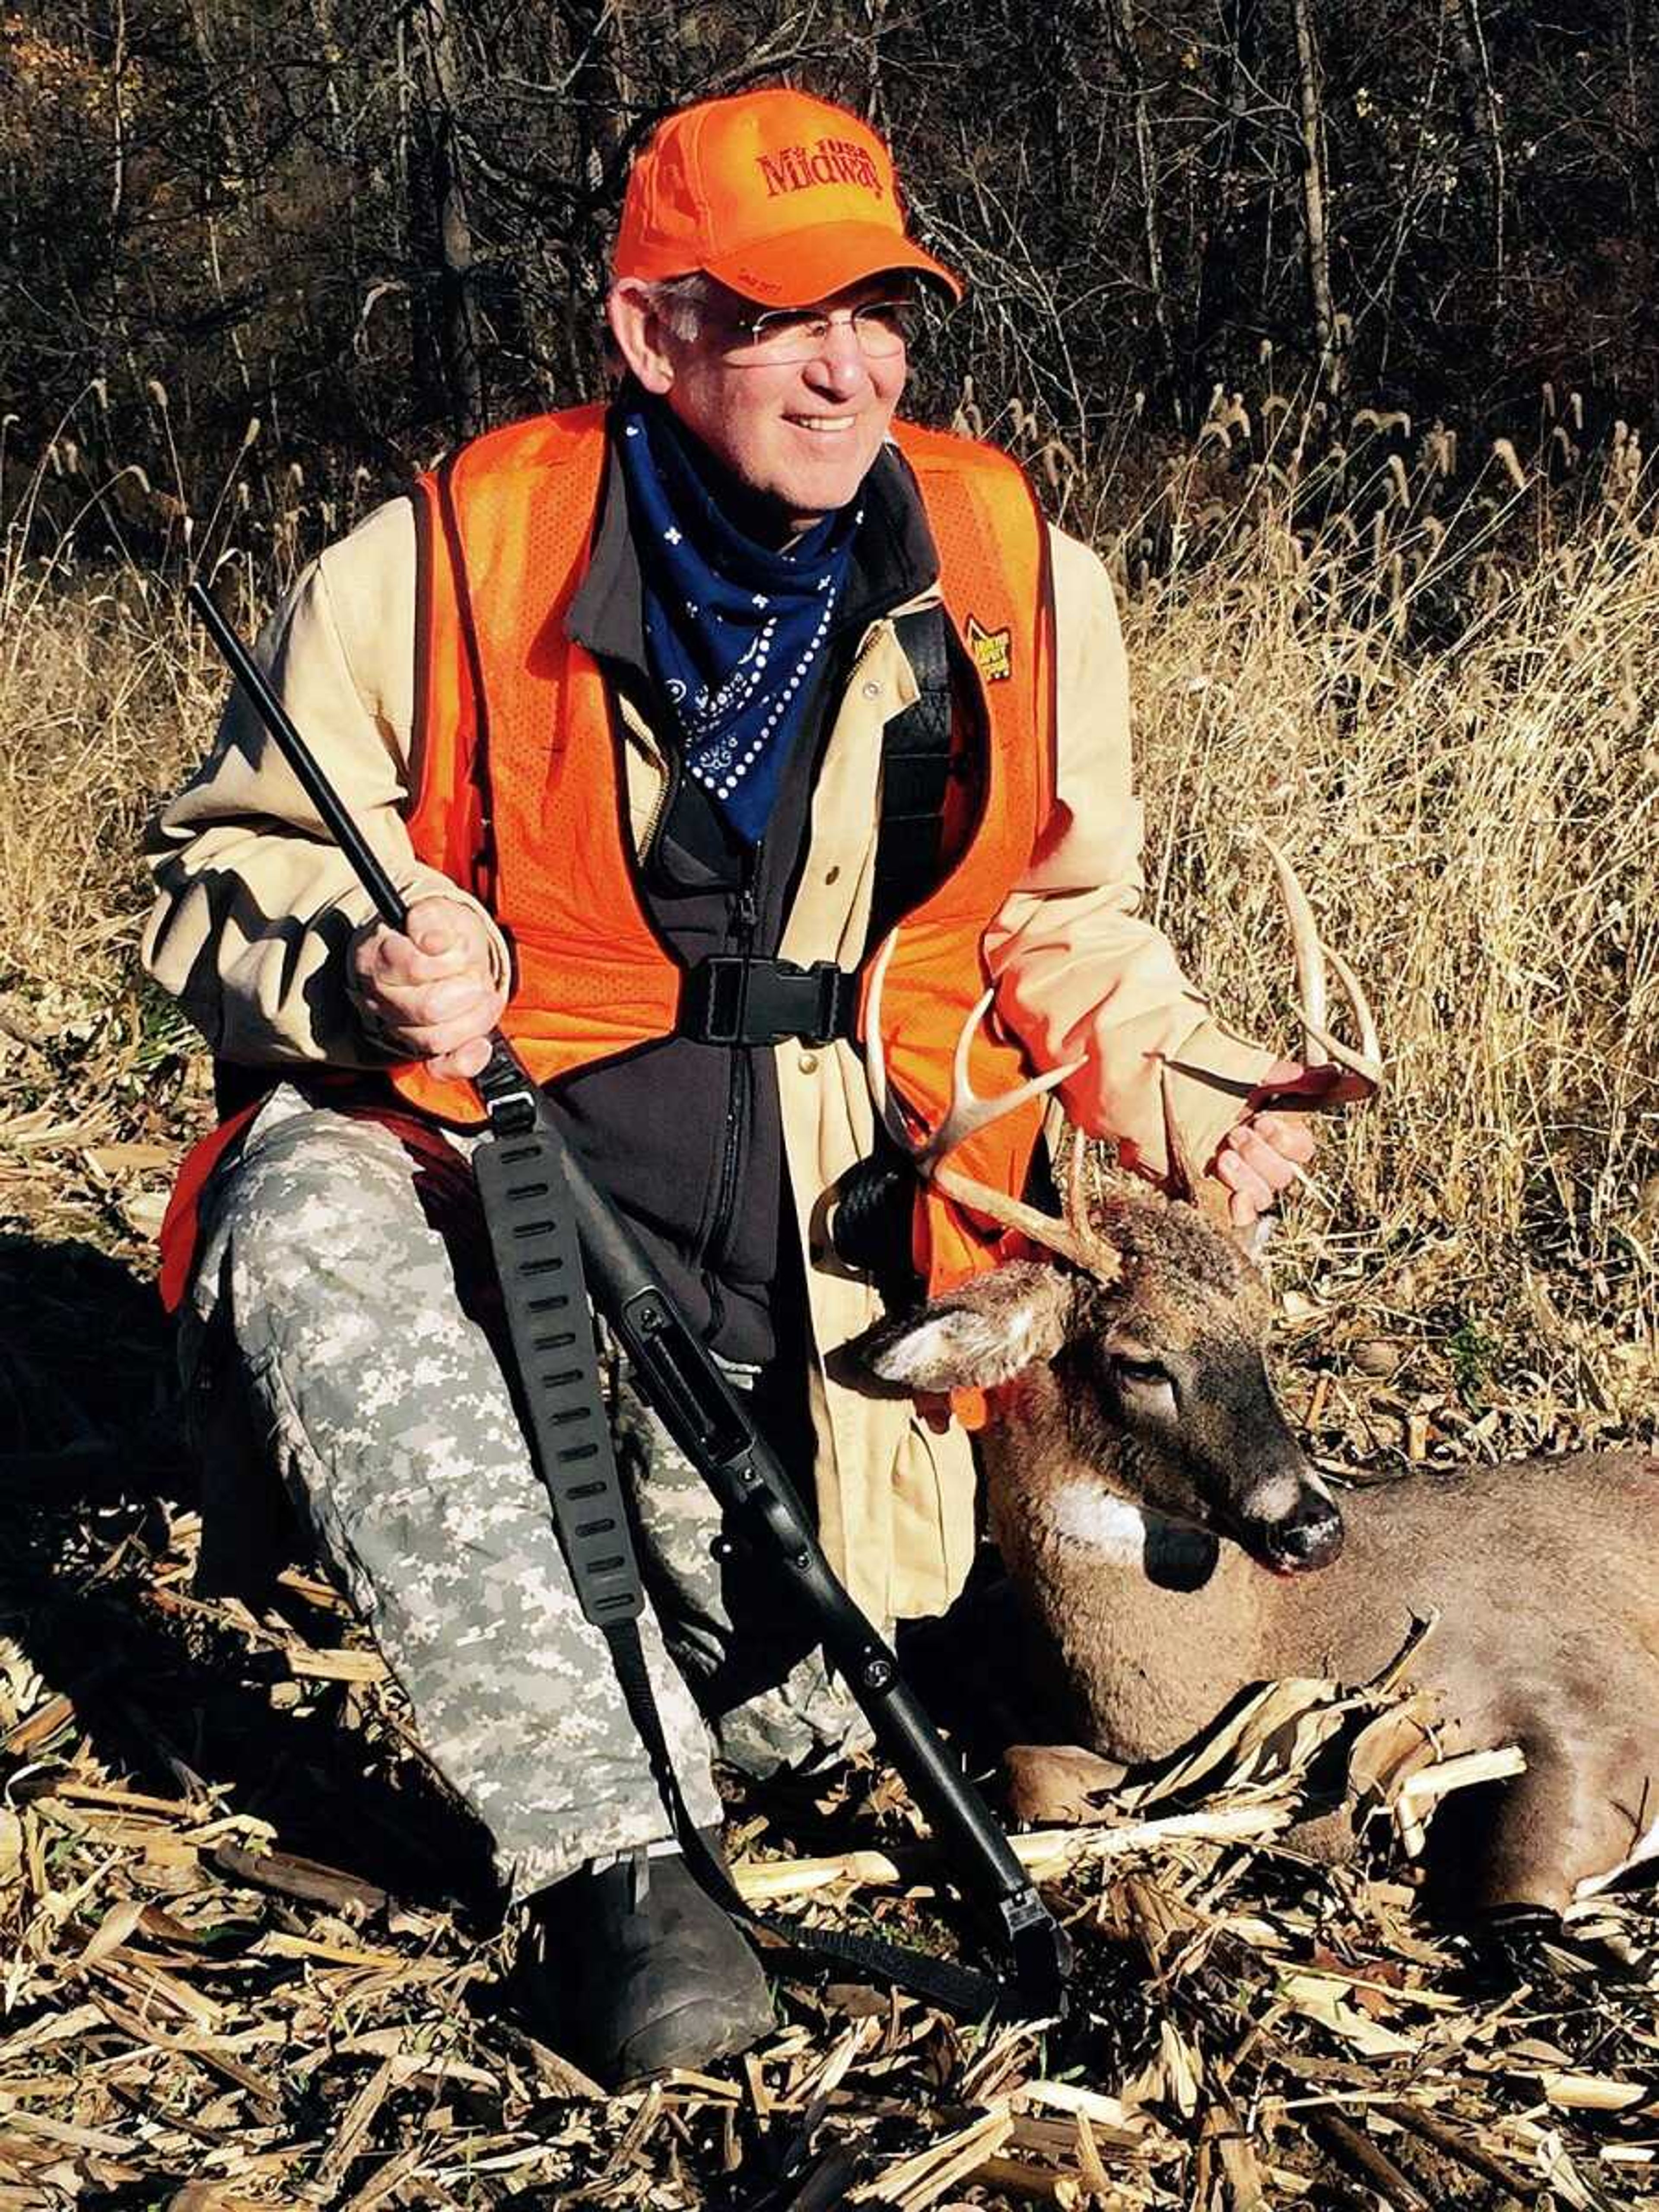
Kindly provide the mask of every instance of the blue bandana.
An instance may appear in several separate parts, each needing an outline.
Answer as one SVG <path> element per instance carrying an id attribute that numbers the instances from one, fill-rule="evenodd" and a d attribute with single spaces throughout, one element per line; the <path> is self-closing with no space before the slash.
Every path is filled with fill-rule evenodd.
<path id="1" fill-rule="evenodd" d="M 669 410 L 635 398 L 619 407 L 620 450 L 632 511 L 642 583 L 644 636 L 649 668 L 676 718 L 684 763 L 745 842 L 758 842 L 771 815 L 784 763 L 799 729 L 844 588 L 862 507 L 839 508 L 781 551 L 756 544 L 724 517 L 686 448 L 684 437 Z"/>

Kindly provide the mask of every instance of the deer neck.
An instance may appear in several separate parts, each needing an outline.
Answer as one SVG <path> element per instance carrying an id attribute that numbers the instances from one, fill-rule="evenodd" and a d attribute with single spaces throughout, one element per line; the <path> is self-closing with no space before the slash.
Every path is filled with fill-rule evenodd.
<path id="1" fill-rule="evenodd" d="M 1011 1574 L 1056 1653 L 1071 1696 L 1083 1708 L 1094 1749 L 1131 1764 L 1164 1757 L 1183 1743 L 1244 1685 L 1263 1678 L 1267 1632 L 1262 1608 L 1270 1593 L 1269 1578 L 1236 1547 L 1152 1510 L 1136 1495 L 1136 1446 L 1127 1436 L 1114 1438 L 1106 1455 L 1096 1446 L 1088 1458 L 1050 1453 L 1037 1475 L 1028 1441 L 1006 1434 L 988 1441 L 987 1461 L 993 1528 Z"/>

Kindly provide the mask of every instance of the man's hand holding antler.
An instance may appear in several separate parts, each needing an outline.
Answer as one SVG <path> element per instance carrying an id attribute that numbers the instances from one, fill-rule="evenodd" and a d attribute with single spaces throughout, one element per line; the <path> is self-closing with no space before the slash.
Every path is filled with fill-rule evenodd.
<path id="1" fill-rule="evenodd" d="M 1363 1080 L 1333 1065 L 1283 1059 L 1267 1071 L 1239 1122 L 1224 1137 L 1207 1170 L 1229 1190 L 1229 1217 L 1235 1226 L 1246 1229 L 1274 1206 L 1280 1194 L 1302 1177 L 1316 1152 L 1319 1138 L 1307 1110 L 1274 1111 L 1272 1101 L 1307 1100 L 1309 1108 L 1326 1108 L 1358 1101 L 1368 1094 Z"/>

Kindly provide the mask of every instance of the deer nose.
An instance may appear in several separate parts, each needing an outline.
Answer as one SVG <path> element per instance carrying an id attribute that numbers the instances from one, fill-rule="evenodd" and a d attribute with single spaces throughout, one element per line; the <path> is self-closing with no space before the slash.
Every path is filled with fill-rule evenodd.
<path id="1" fill-rule="evenodd" d="M 1268 1564 L 1281 1573 L 1302 1573 L 1327 1566 L 1338 1557 L 1343 1547 L 1344 1529 L 1340 1512 L 1331 1501 L 1310 1497 L 1304 1506 L 1279 1523 L 1262 1530 L 1263 1545 Z"/>

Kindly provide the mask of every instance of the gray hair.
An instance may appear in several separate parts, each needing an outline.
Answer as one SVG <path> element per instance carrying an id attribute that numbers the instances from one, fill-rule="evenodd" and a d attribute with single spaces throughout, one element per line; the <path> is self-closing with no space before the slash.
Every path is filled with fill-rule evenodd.
<path id="1" fill-rule="evenodd" d="M 696 270 L 675 277 L 651 282 L 643 287 L 652 308 L 675 337 L 688 343 L 698 337 L 703 316 L 714 302 L 714 285 L 704 271 Z"/>

